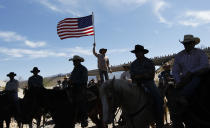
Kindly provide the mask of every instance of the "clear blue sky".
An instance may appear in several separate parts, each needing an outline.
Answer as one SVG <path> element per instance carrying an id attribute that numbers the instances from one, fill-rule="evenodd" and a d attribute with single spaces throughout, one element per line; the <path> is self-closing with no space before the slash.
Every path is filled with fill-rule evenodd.
<path id="1" fill-rule="evenodd" d="M 193 35 L 201 38 L 201 43 L 196 47 L 201 47 L 210 46 L 210 5 L 210 0 L 204 0 L 200 1 L 196 0 L 137 0 L 0 0 L 0 79 L 3 80 L 9 79 L 5 75 L 13 70 L 17 74 L 17 78 L 21 77 L 26 80 L 31 74 L 30 72 L 35 65 L 41 70 L 40 74 L 44 77 L 61 73 L 68 73 L 72 71 L 74 65 L 67 60 L 76 54 L 85 58 L 85 62 L 83 64 L 89 69 L 93 69 L 97 68 L 97 60 L 92 54 L 93 36 L 79 38 L 60 40 L 57 34 L 56 27 L 58 22 L 62 19 L 89 15 L 94 11 L 95 17 L 96 43 L 97 50 L 103 47 L 108 49 L 107 54 L 110 60 L 111 65 L 115 65 L 134 60 L 135 56 L 129 52 L 134 48 L 135 44 L 140 44 L 151 51 L 145 56 L 152 57 L 176 53 L 183 49 L 183 46 L 178 42 L 183 39 L 184 34 L 193 34 Z"/>

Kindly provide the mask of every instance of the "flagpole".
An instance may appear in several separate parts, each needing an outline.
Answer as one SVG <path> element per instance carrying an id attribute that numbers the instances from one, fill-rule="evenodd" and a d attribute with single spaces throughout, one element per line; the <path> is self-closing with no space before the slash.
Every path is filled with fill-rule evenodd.
<path id="1" fill-rule="evenodd" d="M 94 32 L 94 44 L 95 42 L 95 31 L 94 18 L 94 13 L 92 11 L 92 19 Z"/>

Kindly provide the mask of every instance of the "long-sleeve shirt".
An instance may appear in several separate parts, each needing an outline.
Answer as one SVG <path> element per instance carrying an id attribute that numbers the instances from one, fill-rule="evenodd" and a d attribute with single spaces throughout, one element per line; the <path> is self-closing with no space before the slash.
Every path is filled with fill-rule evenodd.
<path id="1" fill-rule="evenodd" d="M 75 83 L 76 85 L 80 85 L 85 86 L 87 84 L 88 78 L 88 71 L 86 67 L 80 64 L 79 66 L 75 66 L 72 72 L 71 73 L 70 78 L 69 78 L 73 86 Z"/>
<path id="2" fill-rule="evenodd" d="M 8 81 L 6 84 L 5 90 L 7 91 L 11 91 L 17 93 L 18 92 L 19 82 L 17 80 L 13 79 L 13 80 Z"/>
<path id="3" fill-rule="evenodd" d="M 146 73 L 152 75 L 150 76 L 154 78 L 153 79 L 149 79 L 139 80 L 142 82 L 146 82 L 150 81 L 152 82 L 154 81 L 155 67 L 153 62 L 151 62 L 153 61 L 145 57 L 141 62 L 137 59 L 131 63 L 130 70 L 131 77 L 137 75 L 141 75 Z M 132 77 L 132 80 L 138 82 L 138 80 L 134 80 Z"/>
<path id="4" fill-rule="evenodd" d="M 28 81 L 28 88 L 39 87 L 43 87 L 43 77 L 39 75 L 36 76 L 34 75 L 30 77 Z"/>
<path id="5" fill-rule="evenodd" d="M 186 75 L 187 72 L 191 72 L 193 73 L 201 69 L 206 68 L 207 68 L 209 64 L 208 63 L 208 58 L 204 51 L 203 51 L 199 49 L 195 48 L 188 53 L 184 50 L 178 53 L 175 57 L 174 63 L 172 71 L 172 73 L 174 77 L 176 83 L 179 83 L 181 79 L 182 76 Z"/>

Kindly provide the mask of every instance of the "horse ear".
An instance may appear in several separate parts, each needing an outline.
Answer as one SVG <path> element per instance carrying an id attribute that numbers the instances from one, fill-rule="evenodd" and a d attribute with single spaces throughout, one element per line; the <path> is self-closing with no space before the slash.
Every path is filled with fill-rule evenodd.
<path id="1" fill-rule="evenodd" d="M 115 75 L 111 81 L 111 85 L 113 86 L 114 85 L 115 77 Z"/>

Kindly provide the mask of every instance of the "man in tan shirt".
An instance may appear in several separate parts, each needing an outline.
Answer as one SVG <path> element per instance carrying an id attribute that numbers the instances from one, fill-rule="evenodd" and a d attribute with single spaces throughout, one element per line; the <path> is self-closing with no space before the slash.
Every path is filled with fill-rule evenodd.
<path id="1" fill-rule="evenodd" d="M 96 54 L 95 48 L 96 44 L 94 42 L 93 47 L 93 54 L 97 57 L 98 61 L 98 66 L 100 77 L 101 83 L 105 82 L 104 81 L 104 76 L 106 81 L 107 80 L 109 79 L 108 72 L 108 71 L 111 72 L 111 70 L 109 66 L 109 60 L 107 56 L 106 55 L 107 49 L 103 48 L 102 47 L 99 51 L 99 55 L 97 52 Z"/>

